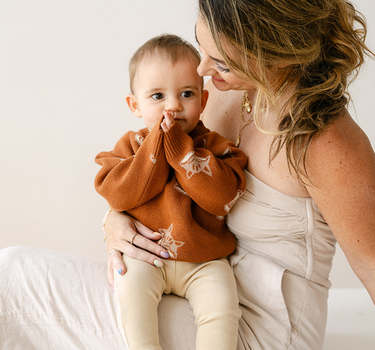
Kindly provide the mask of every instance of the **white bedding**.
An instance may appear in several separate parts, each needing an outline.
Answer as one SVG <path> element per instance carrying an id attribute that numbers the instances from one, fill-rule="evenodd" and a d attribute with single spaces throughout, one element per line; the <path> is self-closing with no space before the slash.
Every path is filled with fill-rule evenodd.
<path id="1" fill-rule="evenodd" d="M 106 275 L 106 264 L 74 255 L 54 251 L 27 247 L 10 247 L 0 251 L 0 350 L 115 350 L 126 349 L 116 323 L 115 312 L 114 293 L 108 283 Z M 173 341 L 175 336 L 184 346 L 182 350 L 193 350 L 196 329 L 191 308 L 186 300 L 172 295 L 164 296 L 159 306 L 159 321 L 164 320 L 164 328 L 173 331 L 164 338 L 162 333 L 160 341 L 162 345 Z M 176 317 L 186 325 L 181 329 L 177 329 Z"/>
<path id="2" fill-rule="evenodd" d="M 10 247 L 0 251 L 0 350 L 7 350 L 98 350 L 125 349 L 115 319 L 115 308 L 112 291 L 107 282 L 105 264 L 77 256 L 54 251 L 31 248 Z M 365 289 L 333 289 L 330 291 L 328 321 L 324 350 L 375 350 L 375 308 Z M 187 301 L 184 305 L 185 309 L 181 313 L 180 298 L 173 296 L 163 298 L 161 310 L 163 320 L 171 320 L 164 326 L 172 330 L 169 336 L 178 336 L 184 345 L 184 349 L 193 350 L 193 342 L 191 335 L 195 333 L 194 319 Z M 185 318 L 186 329 L 174 329 L 174 317 Z M 68 301 L 67 295 L 60 292 L 62 290 L 69 291 Z M 174 314 L 178 308 L 179 315 Z M 23 259 L 18 258 L 21 254 Z"/>

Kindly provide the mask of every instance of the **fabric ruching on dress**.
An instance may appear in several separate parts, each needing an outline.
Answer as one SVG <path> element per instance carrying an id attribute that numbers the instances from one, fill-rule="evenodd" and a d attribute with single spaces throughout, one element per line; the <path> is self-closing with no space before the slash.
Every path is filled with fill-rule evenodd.
<path id="1" fill-rule="evenodd" d="M 328 289 L 331 285 L 328 278 L 335 249 L 335 239 L 315 204 L 311 198 L 299 198 L 286 195 L 268 186 L 246 171 L 247 189 L 228 215 L 227 224 L 230 230 L 236 235 L 238 242 L 236 251 L 230 258 L 238 284 L 239 297 L 242 311 L 242 319 L 240 323 L 240 340 L 239 349 L 295 349 L 316 350 L 322 348 L 326 321 Z"/>

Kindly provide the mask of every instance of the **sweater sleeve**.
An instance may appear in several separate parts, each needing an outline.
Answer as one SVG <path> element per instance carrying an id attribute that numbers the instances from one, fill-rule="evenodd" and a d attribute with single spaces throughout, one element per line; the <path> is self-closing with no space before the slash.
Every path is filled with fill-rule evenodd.
<path id="1" fill-rule="evenodd" d="M 165 133 L 164 142 L 165 155 L 168 162 L 175 170 L 177 179 L 184 190 L 201 208 L 214 215 L 223 216 L 227 214 L 235 202 L 240 196 L 246 188 L 246 178 L 243 172 L 247 160 L 245 154 L 235 146 L 232 142 L 215 132 L 209 132 L 203 136 L 205 139 L 205 145 L 200 148 L 194 148 L 194 140 L 179 127 L 178 123 L 174 123 L 169 130 Z"/>
<path id="2" fill-rule="evenodd" d="M 146 138 L 142 134 L 131 131 L 125 134 L 117 143 L 112 152 L 102 152 L 97 155 L 95 159 L 96 163 L 102 166 L 95 179 L 95 187 L 98 193 L 104 197 L 112 209 L 119 211 L 124 211 L 136 208 L 162 192 L 168 179 L 169 169 L 169 165 L 166 160 L 163 145 L 163 132 L 156 126 Z"/>

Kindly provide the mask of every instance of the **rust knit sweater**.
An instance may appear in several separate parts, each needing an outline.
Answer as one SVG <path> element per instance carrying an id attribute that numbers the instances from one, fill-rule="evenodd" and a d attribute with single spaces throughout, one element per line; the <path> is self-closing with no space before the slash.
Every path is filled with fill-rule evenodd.
<path id="1" fill-rule="evenodd" d="M 159 123 L 150 131 L 146 128 L 137 132 L 129 131 L 118 141 L 113 151 L 99 153 L 95 160 L 102 167 L 95 179 L 95 188 L 107 201 L 110 207 L 117 211 L 125 211 L 154 231 L 161 233 L 162 237 L 159 242 L 169 253 L 171 259 L 190 262 L 203 262 L 227 256 L 235 250 L 236 239 L 227 228 L 225 222 L 225 216 L 245 189 L 246 181 L 243 171 L 247 157 L 230 141 L 215 132 L 210 132 L 200 121 L 193 131 L 187 135 L 175 121 L 166 133 L 162 131 Z"/>

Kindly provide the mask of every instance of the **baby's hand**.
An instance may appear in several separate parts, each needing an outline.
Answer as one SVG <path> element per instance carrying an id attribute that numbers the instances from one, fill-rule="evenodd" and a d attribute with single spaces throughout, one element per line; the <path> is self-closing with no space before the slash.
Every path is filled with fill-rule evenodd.
<path id="1" fill-rule="evenodd" d="M 175 121 L 174 116 L 174 112 L 168 110 L 164 110 L 163 113 L 164 117 L 162 123 L 161 122 L 161 127 L 164 132 L 166 132 Z"/>

